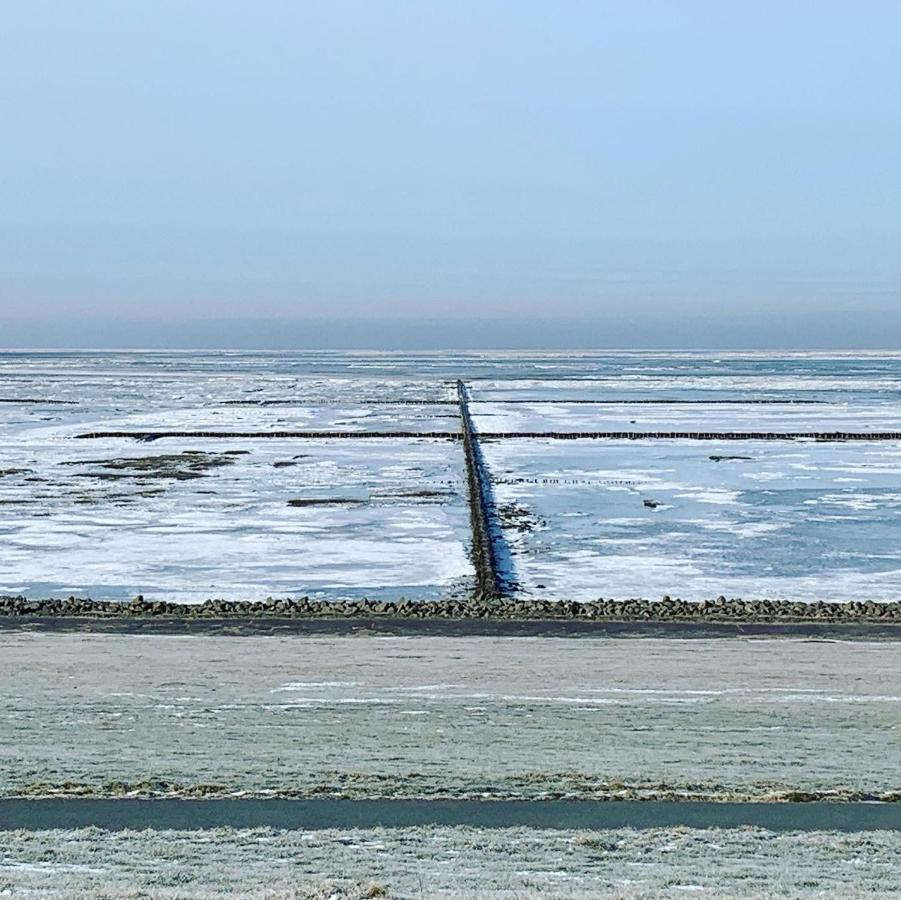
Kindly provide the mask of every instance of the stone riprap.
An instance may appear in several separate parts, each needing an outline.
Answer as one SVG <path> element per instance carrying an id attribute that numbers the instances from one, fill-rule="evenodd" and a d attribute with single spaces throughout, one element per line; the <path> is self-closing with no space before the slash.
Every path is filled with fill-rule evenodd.
<path id="1" fill-rule="evenodd" d="M 296 618 L 321 619 L 366 618 L 391 619 L 491 619 L 517 621 L 556 621 L 567 620 L 624 622 L 643 621 L 727 622 L 794 622 L 901 623 L 901 604 L 864 601 L 847 603 L 728 599 L 723 597 L 708 601 L 692 602 L 670 598 L 654 601 L 641 599 L 576 602 L 488 598 L 484 600 L 463 598 L 438 601 L 399 600 L 394 602 L 372 600 L 328 601 L 304 597 L 266 600 L 253 602 L 211 599 L 201 604 L 185 604 L 136 598 L 130 601 L 97 601 L 87 598 L 29 599 L 23 596 L 0 597 L 0 616 L 90 617 L 99 618 L 139 617 L 170 617 L 182 619 L 225 618 Z"/>

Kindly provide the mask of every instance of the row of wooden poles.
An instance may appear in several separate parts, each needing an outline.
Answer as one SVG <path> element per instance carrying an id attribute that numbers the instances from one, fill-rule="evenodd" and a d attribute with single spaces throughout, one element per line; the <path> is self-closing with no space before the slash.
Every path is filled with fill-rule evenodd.
<path id="1" fill-rule="evenodd" d="M 823 442 L 870 441 L 901 441 L 901 431 L 859 432 L 789 432 L 635 431 L 520 431 L 513 432 L 483 431 L 478 433 L 482 440 L 520 439 L 545 439 L 568 440 L 582 439 L 647 440 L 761 441 L 810 440 Z M 219 439 L 242 438 L 338 439 L 357 439 L 426 438 L 458 440 L 464 437 L 459 431 L 388 431 L 282 430 L 260 431 L 172 430 L 168 431 L 101 431 L 78 434 L 77 439 L 126 438 L 145 441 L 169 438 L 212 438 Z"/>
<path id="2" fill-rule="evenodd" d="M 479 436 L 474 427 L 468 407 L 468 394 L 465 384 L 458 380 L 456 384 L 460 413 L 461 429 L 466 465 L 471 524 L 473 562 L 476 575 L 476 592 L 479 599 L 493 599 L 501 596 L 503 584 L 500 576 L 497 556 L 491 524 L 494 512 L 489 496 L 490 477 L 479 444 Z"/>

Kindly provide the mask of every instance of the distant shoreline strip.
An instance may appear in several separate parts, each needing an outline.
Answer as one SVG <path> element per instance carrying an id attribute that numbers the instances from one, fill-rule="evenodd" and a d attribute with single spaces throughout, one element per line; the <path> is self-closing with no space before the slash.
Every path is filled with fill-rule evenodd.
<path id="1" fill-rule="evenodd" d="M 858 802 L 719 802 L 673 801 L 516 800 L 384 799 L 360 800 L 330 799 L 53 799 L 0 799 L 0 830 L 38 830 L 96 827 L 111 830 L 198 830 L 224 827 L 317 830 L 333 828 L 387 828 L 446 827 L 570 829 L 589 830 L 628 828 L 735 828 L 756 827 L 774 831 L 838 831 L 901 830 L 901 804 Z"/>
<path id="2" fill-rule="evenodd" d="M 536 439 L 571 440 L 588 439 L 611 440 L 780 441 L 808 440 L 820 442 L 875 441 L 901 441 L 901 431 L 859 432 L 761 432 L 665 431 L 656 432 L 636 431 L 588 431 L 558 432 L 536 431 L 504 432 L 479 431 L 479 440 Z M 462 441 L 463 433 L 456 431 L 371 431 L 367 432 L 311 430 L 307 431 L 280 430 L 266 431 L 173 430 L 169 431 L 102 431 L 77 434 L 76 439 L 121 438 L 148 441 L 169 438 L 248 439 L 403 439 L 420 438 Z"/>

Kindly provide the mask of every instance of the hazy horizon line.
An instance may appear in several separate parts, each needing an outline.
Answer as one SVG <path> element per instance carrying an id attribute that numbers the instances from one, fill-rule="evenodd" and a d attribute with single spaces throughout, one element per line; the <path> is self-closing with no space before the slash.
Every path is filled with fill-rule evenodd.
<path id="1" fill-rule="evenodd" d="M 540 347 L 418 347 L 401 348 L 367 347 L 343 348 L 334 346 L 285 348 L 236 347 L 88 346 L 73 347 L 53 346 L 11 347 L 0 346 L 0 354 L 59 353 L 167 353 L 183 354 L 196 353 L 215 354 L 267 353 L 275 355 L 324 353 L 401 355 L 406 354 L 444 353 L 510 354 L 523 353 L 557 355 L 569 353 L 642 354 L 647 353 L 684 354 L 695 353 L 708 355 L 725 354 L 746 354 L 789 355 L 793 354 L 852 355 L 901 355 L 901 348 L 883 347 L 675 347 L 650 346 L 640 347 Z"/>
<path id="2" fill-rule="evenodd" d="M 352 317 L 250 317 L 223 319 L 157 319 L 92 316 L 0 320 L 0 342 L 10 350 L 158 350 L 385 351 L 570 351 L 574 350 L 641 351 L 880 351 L 901 349 L 901 308 L 865 314 L 842 312 L 719 315 L 707 317 L 676 311 L 655 316 L 511 317 L 362 316 Z"/>

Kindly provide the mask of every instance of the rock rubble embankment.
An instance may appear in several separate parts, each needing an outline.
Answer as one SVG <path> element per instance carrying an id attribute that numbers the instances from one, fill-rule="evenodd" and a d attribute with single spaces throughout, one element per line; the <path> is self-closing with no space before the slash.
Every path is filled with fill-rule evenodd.
<path id="1" fill-rule="evenodd" d="M 729 599 L 724 597 L 698 602 L 667 598 L 657 601 L 639 599 L 575 602 L 528 599 L 451 599 L 434 601 L 380 600 L 328 601 L 304 597 L 255 601 L 212 599 L 200 604 L 182 604 L 139 597 L 127 602 L 105 601 L 74 597 L 42 600 L 6 596 L 0 598 L 0 617 L 28 616 L 114 618 L 123 617 L 166 617 L 184 619 L 224 618 L 298 618 L 321 619 L 363 618 L 430 619 L 489 619 L 519 621 L 562 620 L 601 621 L 756 622 L 858 622 L 901 623 L 901 602 L 881 603 L 870 601 L 840 603 Z"/>

